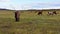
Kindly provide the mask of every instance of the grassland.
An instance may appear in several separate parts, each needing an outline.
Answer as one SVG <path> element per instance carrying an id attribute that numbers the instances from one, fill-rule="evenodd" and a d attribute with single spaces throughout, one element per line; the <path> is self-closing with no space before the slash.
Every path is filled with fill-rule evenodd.
<path id="1" fill-rule="evenodd" d="M 39 15 L 36 14 L 38 13 L 32 12 L 27 11 L 29 12 L 21 12 L 20 18 L 20 22 L 15 22 L 14 16 L 14 12 L 12 11 L 0 11 L 0 34 L 60 34 L 60 17 L 60 12 L 58 11 L 57 11 L 59 14 L 57 15 L 49 16 L 47 15 L 47 11 L 45 11 L 44 10 L 43 15 L 39 16 Z"/>

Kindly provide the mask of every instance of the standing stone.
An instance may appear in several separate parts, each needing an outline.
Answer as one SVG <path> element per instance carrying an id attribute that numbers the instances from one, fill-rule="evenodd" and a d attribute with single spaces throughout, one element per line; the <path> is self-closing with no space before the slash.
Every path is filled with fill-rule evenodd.
<path id="1" fill-rule="evenodd" d="M 19 11 L 16 11 L 15 14 L 15 21 L 18 22 L 19 22 L 19 15 L 20 17 Z"/>

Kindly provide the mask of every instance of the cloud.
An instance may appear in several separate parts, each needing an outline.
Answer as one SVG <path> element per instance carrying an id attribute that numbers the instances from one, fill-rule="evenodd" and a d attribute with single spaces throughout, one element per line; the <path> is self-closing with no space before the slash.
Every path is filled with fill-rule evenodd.
<path id="1" fill-rule="evenodd" d="M 11 0 L 0 0 L 0 8 L 10 8 L 9 5 Z"/>
<path id="2" fill-rule="evenodd" d="M 56 9 L 60 8 L 60 4 L 58 3 L 32 3 L 28 4 L 22 5 L 24 9 Z"/>
<path id="3" fill-rule="evenodd" d="M 9 0 L 0 0 L 0 2 L 7 2 L 11 0 Z"/>
<path id="4" fill-rule="evenodd" d="M 14 0 L 0 0 L 0 6 L 1 8 L 5 8 L 17 10 L 21 9 L 19 10 L 23 9 L 27 10 L 25 9 L 43 9 L 47 8 L 45 9 L 50 8 L 55 8 L 53 7 L 57 8 L 60 8 L 60 3 L 58 2 L 48 2 L 50 3 L 46 2 L 33 2 L 29 3 L 31 2 L 27 3 L 23 2 L 22 3 L 18 1 Z"/>

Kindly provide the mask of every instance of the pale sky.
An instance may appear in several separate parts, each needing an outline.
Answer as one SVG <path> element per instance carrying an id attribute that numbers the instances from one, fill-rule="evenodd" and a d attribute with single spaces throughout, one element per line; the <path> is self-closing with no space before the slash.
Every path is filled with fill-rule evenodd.
<path id="1" fill-rule="evenodd" d="M 12 9 L 16 10 L 20 10 L 33 9 L 56 9 L 60 8 L 60 0 L 0 0 L 0 8 Z"/>

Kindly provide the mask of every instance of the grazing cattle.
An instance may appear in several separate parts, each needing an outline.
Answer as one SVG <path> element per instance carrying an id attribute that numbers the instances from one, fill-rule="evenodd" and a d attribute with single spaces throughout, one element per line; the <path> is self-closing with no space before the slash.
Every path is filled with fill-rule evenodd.
<path id="1" fill-rule="evenodd" d="M 48 12 L 48 15 L 56 15 L 57 14 L 56 11 L 52 11 L 54 12 Z"/>
<path id="2" fill-rule="evenodd" d="M 56 15 L 57 14 L 56 11 L 54 11 L 52 12 Z"/>
<path id="3" fill-rule="evenodd" d="M 53 12 L 48 12 L 48 15 L 53 15 Z"/>
<path id="4" fill-rule="evenodd" d="M 38 15 L 42 15 L 42 11 L 40 11 L 39 10 Z"/>
<path id="5" fill-rule="evenodd" d="M 18 22 L 19 20 L 19 15 L 20 17 L 19 11 L 16 11 L 15 14 L 15 21 Z"/>

